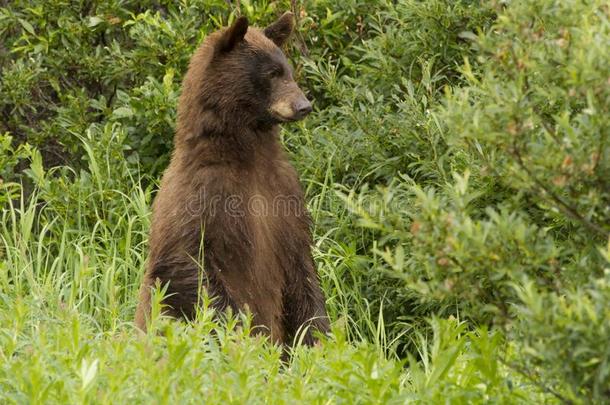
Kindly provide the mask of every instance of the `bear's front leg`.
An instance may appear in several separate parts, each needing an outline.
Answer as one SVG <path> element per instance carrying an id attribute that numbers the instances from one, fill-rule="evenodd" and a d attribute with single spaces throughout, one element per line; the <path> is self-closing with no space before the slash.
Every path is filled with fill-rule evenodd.
<path id="1" fill-rule="evenodd" d="M 330 324 L 325 305 L 325 300 L 311 256 L 307 255 L 289 279 L 286 288 L 284 298 L 284 318 L 286 334 L 286 343 L 293 345 L 301 340 L 305 344 L 311 346 L 317 343 L 316 331 L 326 335 L 330 330 Z"/>
<path id="2" fill-rule="evenodd" d="M 165 290 L 162 313 L 167 316 L 189 320 L 193 320 L 196 314 L 197 306 L 201 304 L 201 295 L 205 289 L 212 300 L 211 307 L 218 312 L 224 312 L 230 305 L 235 312 L 238 308 L 230 298 L 222 282 L 214 272 L 204 272 L 200 263 L 193 259 L 198 254 L 195 252 L 189 255 L 165 257 L 156 260 L 151 266 L 146 274 L 141 286 L 139 304 L 136 312 L 135 325 L 144 332 L 151 313 L 151 290 L 158 284 Z"/>
<path id="3" fill-rule="evenodd" d="M 176 318 L 193 319 L 202 282 L 197 264 L 192 262 L 187 258 L 180 260 L 172 258 L 151 263 L 150 267 L 144 277 L 140 291 L 139 302 L 135 317 L 135 324 L 141 331 L 146 331 L 147 323 L 150 319 L 152 305 L 151 300 L 152 290 L 158 284 L 166 293 L 162 303 L 163 307 L 162 314 Z"/>

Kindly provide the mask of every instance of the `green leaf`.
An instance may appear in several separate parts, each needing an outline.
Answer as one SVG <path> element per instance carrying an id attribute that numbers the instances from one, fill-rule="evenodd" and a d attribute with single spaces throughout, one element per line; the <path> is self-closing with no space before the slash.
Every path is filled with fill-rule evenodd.
<path id="1" fill-rule="evenodd" d="M 134 115 L 134 111 L 129 107 L 119 107 L 112 112 L 113 117 L 116 118 L 128 118 L 133 116 Z"/>
<path id="2" fill-rule="evenodd" d="M 91 16 L 89 19 L 87 26 L 91 28 L 95 27 L 100 24 L 104 22 L 105 22 L 105 20 L 97 16 Z"/>
<path id="3" fill-rule="evenodd" d="M 19 19 L 19 21 L 23 28 L 29 33 L 33 35 L 35 35 L 35 31 L 33 26 L 28 21 L 23 19 Z"/>

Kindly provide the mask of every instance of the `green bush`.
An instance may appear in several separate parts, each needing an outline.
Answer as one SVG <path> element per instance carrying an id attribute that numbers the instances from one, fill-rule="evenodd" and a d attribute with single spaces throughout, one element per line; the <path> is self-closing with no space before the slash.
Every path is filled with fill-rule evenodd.
<path id="1" fill-rule="evenodd" d="M 405 168 L 389 185 L 348 190 L 340 193 L 358 218 L 359 225 L 374 232 L 375 240 L 369 251 L 381 260 L 370 260 L 371 268 L 401 280 L 416 303 L 409 306 L 411 318 L 433 312 L 459 314 L 480 325 L 490 323 L 506 331 L 506 336 L 513 339 L 526 365 L 516 362 L 515 369 L 555 397 L 567 401 L 606 401 L 608 351 L 598 343 L 606 340 L 609 315 L 599 304 L 605 297 L 604 283 L 599 280 L 608 264 L 608 255 L 603 253 L 609 236 L 610 178 L 608 171 L 608 78 L 604 66 L 608 66 L 608 7 L 601 2 L 594 3 L 545 1 L 517 3 L 498 8 L 498 16 L 492 26 L 476 38 L 476 66 L 466 54 L 462 71 L 463 84 L 445 88 L 446 97 L 431 112 L 444 148 L 436 161 L 449 164 L 454 178 L 444 175 L 431 182 Z M 394 309 L 387 322 L 404 316 L 404 310 Z M 520 292 L 526 285 L 533 297 Z"/>
<path id="2" fill-rule="evenodd" d="M 490 33 L 482 36 L 479 41 L 481 51 L 478 57 L 484 66 L 480 74 L 473 73 L 467 64 L 463 69 L 469 84 L 449 96 L 445 111 L 449 140 L 464 146 L 481 161 L 481 169 L 495 174 L 505 187 L 526 193 L 541 214 L 537 221 L 567 237 L 573 237 L 581 243 L 591 241 L 604 242 L 610 231 L 610 190 L 607 186 L 610 175 L 610 150 L 607 146 L 610 126 L 610 89 L 606 67 L 610 62 L 606 46 L 610 38 L 607 4 L 603 1 L 588 3 L 577 1 L 544 1 L 514 5 L 503 13 Z"/>
<path id="3" fill-rule="evenodd" d="M 19 185 L 9 180 L 15 180 L 15 171 L 21 163 L 27 163 L 25 160 L 31 156 L 32 150 L 28 144 L 21 144 L 17 146 L 13 146 L 13 140 L 11 136 L 6 133 L 0 135 L 0 191 L 0 204 L 4 204 L 10 199 L 16 197 L 15 193 L 18 193 Z"/>
<path id="4" fill-rule="evenodd" d="M 610 377 L 610 350 L 604 342 L 610 341 L 610 316 L 608 304 L 610 297 L 610 269 L 606 269 L 604 276 L 566 294 L 540 294 L 532 283 L 525 284 L 520 291 L 522 303 L 519 310 L 520 324 L 516 335 L 523 344 L 520 353 L 518 368 L 528 370 L 532 379 L 541 385 L 553 388 L 559 397 L 567 401 L 582 401 L 588 399 L 601 403 L 607 402 L 610 395 L 608 384 Z"/>

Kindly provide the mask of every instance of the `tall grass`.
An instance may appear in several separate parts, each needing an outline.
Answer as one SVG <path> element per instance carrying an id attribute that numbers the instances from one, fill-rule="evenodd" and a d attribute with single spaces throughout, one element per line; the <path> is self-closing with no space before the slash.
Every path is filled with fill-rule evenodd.
<path id="1" fill-rule="evenodd" d="M 489 398 L 489 388 L 462 381 L 466 373 L 480 381 L 482 368 L 468 366 L 475 354 L 466 347 L 489 338 L 494 341 L 488 350 L 497 350 L 501 342 L 485 331 L 479 336 L 465 334 L 462 322 L 434 320 L 431 337 L 421 333 L 414 343 L 422 365 L 413 359 L 407 365 L 396 356 L 396 336 L 387 336 L 382 307 L 375 309 L 356 292 L 367 284 L 361 273 L 350 272 L 357 263 L 354 249 L 336 239 L 336 228 L 317 235 L 314 253 L 328 297 L 327 303 L 333 322 L 333 333 L 316 348 L 296 347 L 287 364 L 281 362 L 282 349 L 257 336 L 250 336 L 250 319 L 244 313 L 215 316 L 205 300 L 196 320 L 189 324 L 160 317 L 161 290 L 154 295 L 151 331 L 145 335 L 137 332 L 132 322 L 140 279 L 145 261 L 151 192 L 130 176 L 131 182 L 125 190 L 104 189 L 106 170 L 91 154 L 89 165 L 101 168 L 91 171 L 91 193 L 63 204 L 39 204 L 45 186 L 34 191 L 29 199 L 11 200 L 1 212 L 0 239 L 0 399 L 10 403 L 130 403 L 134 402 L 223 403 L 278 403 L 311 402 L 380 403 L 418 399 L 424 402 L 441 398 L 446 390 L 468 390 L 473 400 Z M 100 193 L 110 197 L 113 211 L 111 221 L 101 209 L 86 220 L 74 221 L 83 210 L 90 211 Z M 320 199 L 334 197 L 328 183 L 329 191 L 310 200 L 313 216 L 319 215 L 325 204 Z M 493 390 L 500 398 L 513 393 L 497 375 Z M 491 363 L 499 374 L 497 354 L 484 360 Z M 345 225 L 346 217 L 337 219 L 338 228 Z"/>

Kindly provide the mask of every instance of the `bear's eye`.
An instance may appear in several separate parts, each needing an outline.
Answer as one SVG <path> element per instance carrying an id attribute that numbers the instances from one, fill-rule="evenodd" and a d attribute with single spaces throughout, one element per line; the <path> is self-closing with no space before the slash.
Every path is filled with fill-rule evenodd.
<path id="1" fill-rule="evenodd" d="M 279 65 L 272 67 L 270 71 L 269 72 L 269 76 L 273 78 L 279 77 L 283 75 L 283 71 L 284 71 L 283 67 Z"/>

